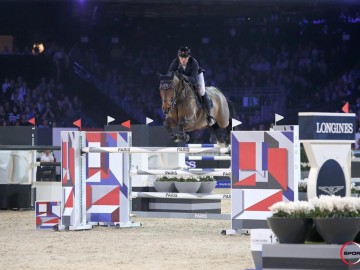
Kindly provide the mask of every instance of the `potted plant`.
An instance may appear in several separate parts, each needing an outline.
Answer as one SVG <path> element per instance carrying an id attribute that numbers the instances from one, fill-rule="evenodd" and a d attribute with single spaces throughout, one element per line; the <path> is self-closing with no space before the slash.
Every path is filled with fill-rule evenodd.
<path id="1" fill-rule="evenodd" d="M 304 178 L 306 179 L 301 179 L 298 184 L 298 199 L 302 201 L 307 201 L 308 197 L 307 199 L 307 192 L 308 178 Z"/>
<path id="2" fill-rule="evenodd" d="M 343 244 L 347 242 L 353 241 L 360 230 L 360 199 L 351 197 L 329 196 L 320 195 L 320 197 L 311 199 L 310 203 L 315 207 L 311 214 L 312 217 L 317 230 L 327 244 Z"/>
<path id="3" fill-rule="evenodd" d="M 201 184 L 198 178 L 197 178 L 190 176 L 185 176 L 183 177 L 177 177 L 175 184 L 176 189 L 181 193 L 196 193 L 199 189 Z"/>
<path id="4" fill-rule="evenodd" d="M 355 183 L 351 183 L 351 193 L 352 197 L 359 197 L 360 195 L 360 186 L 355 185 Z"/>
<path id="5" fill-rule="evenodd" d="M 304 243 L 307 235 L 313 224 L 310 215 L 314 208 L 313 205 L 306 201 L 289 202 L 285 202 L 281 201 L 276 203 L 272 205 L 269 209 L 272 213 L 272 217 L 267 218 L 268 225 L 278 238 L 280 243 Z"/>
<path id="6" fill-rule="evenodd" d="M 154 183 L 154 188 L 155 186 L 156 191 L 161 192 L 176 192 L 175 186 L 173 178 L 170 178 L 166 176 L 162 176 L 162 177 L 157 178 Z"/>
<path id="7" fill-rule="evenodd" d="M 214 177 L 210 176 L 202 176 L 198 178 L 201 183 L 200 188 L 199 187 L 198 193 L 211 193 L 215 187 L 216 185 L 216 179 Z"/>
<path id="8" fill-rule="evenodd" d="M 307 156 L 306 152 L 302 144 L 301 143 L 300 154 L 300 160 L 301 178 L 303 179 L 308 177 L 309 173 L 311 167 L 308 159 Z"/>

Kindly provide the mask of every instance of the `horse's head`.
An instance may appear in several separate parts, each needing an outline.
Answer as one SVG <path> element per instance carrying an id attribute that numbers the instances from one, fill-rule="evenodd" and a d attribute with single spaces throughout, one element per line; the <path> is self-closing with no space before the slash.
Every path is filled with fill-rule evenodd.
<path id="1" fill-rule="evenodd" d="M 179 78 L 173 73 L 165 75 L 163 75 L 159 74 L 160 84 L 160 94 L 162 101 L 162 111 L 166 114 L 170 113 L 170 111 L 174 108 L 176 104 L 176 100 L 178 95 L 176 90 L 178 87 L 179 82 Z"/>

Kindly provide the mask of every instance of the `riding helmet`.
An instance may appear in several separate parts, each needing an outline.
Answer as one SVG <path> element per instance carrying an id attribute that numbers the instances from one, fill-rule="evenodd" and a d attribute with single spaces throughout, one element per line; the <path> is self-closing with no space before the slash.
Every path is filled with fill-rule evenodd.
<path id="1" fill-rule="evenodd" d="M 190 56 L 191 50 L 187 47 L 181 47 L 178 51 L 178 56 L 182 57 L 186 57 Z"/>

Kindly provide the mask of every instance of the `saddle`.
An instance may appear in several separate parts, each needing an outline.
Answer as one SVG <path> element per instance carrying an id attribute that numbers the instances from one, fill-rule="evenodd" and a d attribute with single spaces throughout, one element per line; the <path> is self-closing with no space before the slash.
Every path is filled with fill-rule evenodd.
<path id="1" fill-rule="evenodd" d="M 201 97 L 198 92 L 198 85 L 196 84 L 190 83 L 190 82 L 187 78 L 187 76 L 183 75 L 182 76 L 183 80 L 189 85 L 193 92 L 197 107 L 200 109 L 204 108 L 204 105 Z M 214 108 L 213 107 L 213 102 L 211 98 L 210 99 L 210 109 Z M 204 71 L 203 69 L 202 71 Z"/>

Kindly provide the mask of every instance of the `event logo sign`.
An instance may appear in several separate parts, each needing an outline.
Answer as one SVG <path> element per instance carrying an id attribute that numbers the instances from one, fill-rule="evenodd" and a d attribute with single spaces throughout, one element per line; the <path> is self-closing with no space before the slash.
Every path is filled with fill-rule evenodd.
<path id="1" fill-rule="evenodd" d="M 342 196 L 342 197 L 346 195 L 346 181 L 345 176 L 340 164 L 336 160 L 332 159 L 327 159 L 321 167 L 318 174 L 317 181 L 317 196 L 324 195 L 331 195 Z"/>
<path id="2" fill-rule="evenodd" d="M 356 131 L 356 118 L 351 115 L 347 114 L 337 114 L 336 116 L 326 115 L 303 115 L 299 114 L 299 134 L 300 140 L 354 140 Z"/>

